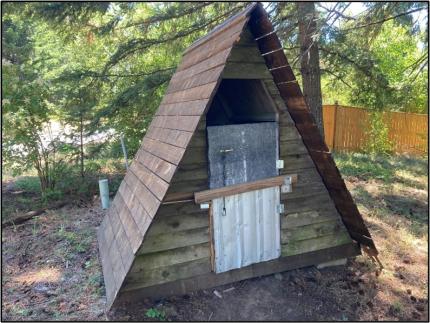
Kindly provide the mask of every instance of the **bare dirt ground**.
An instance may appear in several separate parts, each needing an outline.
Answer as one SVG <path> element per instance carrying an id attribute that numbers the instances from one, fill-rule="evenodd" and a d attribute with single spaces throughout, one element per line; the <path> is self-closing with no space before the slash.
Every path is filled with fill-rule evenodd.
<path id="1" fill-rule="evenodd" d="M 375 273 L 376 266 L 364 255 L 348 261 L 348 265 L 318 270 L 313 267 L 247 280 L 185 295 L 152 301 L 146 299 L 114 309 L 108 313 L 104 312 L 105 301 L 103 279 L 99 262 L 95 230 L 105 213 L 98 205 L 78 206 L 72 205 L 53 211 L 15 227 L 10 227 L 2 229 L 2 320 L 197 320 L 201 321 L 216 320 L 407 320 L 428 321 L 428 230 L 427 177 L 405 172 L 397 174 L 398 180 L 388 183 L 380 179 L 363 176 L 347 176 L 347 183 L 368 225 L 380 253 L 380 258 L 385 268 L 378 277 Z"/>

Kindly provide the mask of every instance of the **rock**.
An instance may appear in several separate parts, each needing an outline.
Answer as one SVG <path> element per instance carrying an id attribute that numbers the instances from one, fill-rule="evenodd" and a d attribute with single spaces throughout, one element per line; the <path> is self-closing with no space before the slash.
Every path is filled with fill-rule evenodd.
<path id="1" fill-rule="evenodd" d="M 423 312 L 425 311 L 425 309 L 423 305 L 416 305 L 415 307 L 418 311 Z"/>
<path id="2" fill-rule="evenodd" d="M 215 289 L 213 293 L 217 296 L 217 297 L 222 299 L 222 295 L 216 290 Z"/>
<path id="3" fill-rule="evenodd" d="M 408 289 L 406 290 L 407 294 L 411 295 L 411 291 L 412 293 L 411 289 Z"/>
<path id="4" fill-rule="evenodd" d="M 283 279 L 283 278 L 282 274 L 278 273 L 277 273 L 274 275 L 275 279 L 276 279 L 280 281 L 284 280 Z"/>
<path id="5" fill-rule="evenodd" d="M 418 301 L 417 300 L 416 297 L 412 296 L 410 296 L 410 299 L 414 302 Z"/>
<path id="6" fill-rule="evenodd" d="M 412 259 L 410 257 L 406 256 L 403 260 L 403 263 L 407 264 L 411 264 L 412 263 Z"/>

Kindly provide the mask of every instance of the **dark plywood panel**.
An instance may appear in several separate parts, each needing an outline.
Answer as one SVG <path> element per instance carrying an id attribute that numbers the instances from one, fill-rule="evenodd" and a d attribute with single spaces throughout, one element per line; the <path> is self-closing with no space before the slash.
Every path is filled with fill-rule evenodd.
<path id="1" fill-rule="evenodd" d="M 261 123 L 245 124 L 208 127 L 208 148 L 210 180 L 209 186 L 211 189 L 225 186 L 238 184 L 254 181 L 275 176 L 279 173 L 276 167 L 276 162 L 278 154 L 277 147 L 277 123 L 272 122 Z M 224 153 L 221 151 L 229 151 Z"/>

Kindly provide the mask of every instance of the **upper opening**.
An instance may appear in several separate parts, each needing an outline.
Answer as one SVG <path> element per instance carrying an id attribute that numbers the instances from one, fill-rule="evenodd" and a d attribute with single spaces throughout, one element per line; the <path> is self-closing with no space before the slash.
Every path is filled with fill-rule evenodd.
<path id="1" fill-rule="evenodd" d="M 207 126 L 212 126 L 236 124 L 277 121 L 277 113 L 275 105 L 261 80 L 255 79 L 223 79 L 220 85 L 207 114 Z"/>

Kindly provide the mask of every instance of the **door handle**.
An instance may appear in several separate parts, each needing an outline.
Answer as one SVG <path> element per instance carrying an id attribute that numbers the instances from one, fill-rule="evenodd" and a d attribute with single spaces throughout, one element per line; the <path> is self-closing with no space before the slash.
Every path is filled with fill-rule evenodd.
<path id="1" fill-rule="evenodd" d="M 223 154 L 225 154 L 233 151 L 235 149 L 229 148 L 231 149 L 221 149 L 219 152 Z"/>

